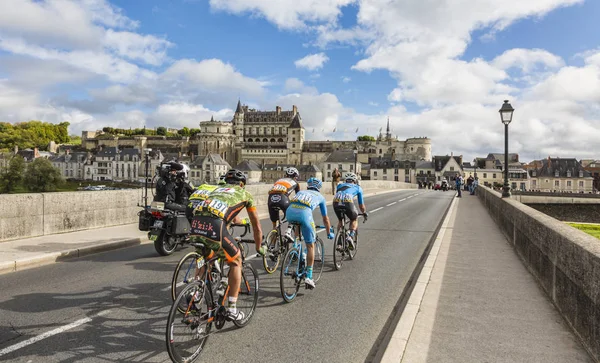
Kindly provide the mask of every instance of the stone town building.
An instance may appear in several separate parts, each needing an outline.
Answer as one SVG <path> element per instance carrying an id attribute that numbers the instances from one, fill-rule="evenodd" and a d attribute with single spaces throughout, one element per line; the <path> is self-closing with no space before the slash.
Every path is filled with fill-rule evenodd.
<path id="1" fill-rule="evenodd" d="M 534 190 L 553 192 L 566 192 L 589 193 L 593 191 L 593 178 L 589 172 L 584 169 L 580 162 L 573 158 L 552 158 L 548 157 L 546 160 L 542 160 L 542 167 L 528 170 L 531 179 L 530 188 Z M 512 186 L 514 189 L 514 182 Z"/>
<path id="2" fill-rule="evenodd" d="M 235 166 L 235 170 L 236 169 L 240 170 L 246 177 L 247 181 L 246 179 L 247 184 L 253 184 L 261 182 L 262 176 L 262 170 L 260 166 L 255 161 L 251 160 L 246 160 Z"/>
<path id="3" fill-rule="evenodd" d="M 295 167 L 298 169 L 300 176 L 297 181 L 307 181 L 309 178 L 314 177 L 322 181 L 323 175 L 320 169 L 315 165 L 302 165 L 294 166 L 296 165 L 274 164 L 266 164 L 262 166 L 262 176 L 261 180 L 265 183 L 273 183 L 279 179 L 285 176 L 284 173 L 285 169 L 291 166 Z"/>
<path id="4" fill-rule="evenodd" d="M 218 182 L 220 176 L 226 173 L 231 167 L 219 154 L 208 154 L 210 155 L 196 157 L 194 161 L 189 164 L 190 170 L 189 180 L 195 185 L 199 185 L 203 183 L 209 183 L 214 184 Z"/>
<path id="5" fill-rule="evenodd" d="M 67 151 L 66 154 L 54 156 L 49 159 L 55 168 L 59 169 L 62 176 L 66 179 L 84 179 L 85 165 L 89 165 L 92 161 L 92 154 L 85 152 L 73 152 Z"/>
<path id="6" fill-rule="evenodd" d="M 417 161 L 406 160 L 400 161 L 401 160 L 381 159 L 371 161 L 369 172 L 369 180 L 383 180 L 404 182 L 411 183 L 416 183 L 415 177 L 416 178 L 415 172 Z"/>
<path id="7" fill-rule="evenodd" d="M 138 149 L 119 149 L 115 147 L 107 147 L 99 151 L 93 159 L 93 162 L 84 166 L 84 179 L 89 180 L 101 181 L 110 180 L 118 181 L 123 180 L 129 180 L 134 181 L 143 176 L 143 170 L 140 170 L 141 157 Z"/>

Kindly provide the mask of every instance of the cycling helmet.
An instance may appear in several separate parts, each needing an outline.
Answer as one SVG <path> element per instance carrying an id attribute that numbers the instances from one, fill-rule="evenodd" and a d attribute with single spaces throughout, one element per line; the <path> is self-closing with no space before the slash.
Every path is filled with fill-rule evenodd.
<path id="1" fill-rule="evenodd" d="M 219 177 L 218 185 L 224 185 L 226 184 L 225 177 L 227 175 L 223 174 Z"/>
<path id="2" fill-rule="evenodd" d="M 243 182 L 245 185 L 247 180 L 245 175 L 240 171 L 235 169 L 231 169 L 225 174 L 224 179 L 227 184 L 239 184 L 239 182 Z"/>
<path id="3" fill-rule="evenodd" d="M 299 173 L 297 169 L 294 167 L 290 167 L 285 170 L 285 176 L 293 179 L 299 177 Z"/>
<path id="4" fill-rule="evenodd" d="M 344 176 L 344 180 L 347 182 L 351 182 L 357 184 L 358 184 L 358 180 L 357 176 L 353 173 L 346 173 Z"/>
<path id="5" fill-rule="evenodd" d="M 314 177 L 311 177 L 307 182 L 307 188 L 310 189 L 314 189 L 318 191 L 322 188 L 322 181 Z"/>

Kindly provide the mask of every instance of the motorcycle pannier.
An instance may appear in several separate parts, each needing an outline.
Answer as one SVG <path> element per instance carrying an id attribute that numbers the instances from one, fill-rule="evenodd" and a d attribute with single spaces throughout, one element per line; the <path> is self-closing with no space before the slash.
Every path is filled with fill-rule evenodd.
<path id="1" fill-rule="evenodd" d="M 173 220 L 172 232 L 171 233 L 175 235 L 188 234 L 190 231 L 190 224 L 186 216 L 184 215 L 177 215 Z"/>
<path id="2" fill-rule="evenodd" d="M 151 213 L 148 210 L 144 209 L 145 210 L 141 210 L 138 214 L 138 227 L 140 231 L 148 231 L 152 225 L 153 223 L 153 217 Z"/>

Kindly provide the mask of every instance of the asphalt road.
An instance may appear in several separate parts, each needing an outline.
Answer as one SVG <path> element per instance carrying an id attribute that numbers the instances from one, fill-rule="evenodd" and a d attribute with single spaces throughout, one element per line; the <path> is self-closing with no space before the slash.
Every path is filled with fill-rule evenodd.
<path id="1" fill-rule="evenodd" d="M 369 197 L 365 200 L 370 214 L 368 222 L 360 225 L 360 243 L 356 260 L 345 262 L 341 271 L 333 271 L 332 242 L 325 239 L 326 264 L 322 278 L 314 291 L 303 290 L 292 304 L 284 304 L 279 291 L 279 270 L 273 275 L 266 274 L 259 259 L 251 260 L 259 272 L 261 289 L 257 311 L 251 323 L 243 329 L 236 329 L 230 324 L 210 338 L 199 361 L 222 362 L 363 362 L 368 355 L 433 233 L 455 193 L 424 190 L 406 190 Z M 165 328 L 168 311 L 171 302 L 168 290 L 172 274 L 177 262 L 187 249 L 168 257 L 158 257 L 151 243 L 0 276 L 0 361 L 26 362 L 169 362 L 165 346 Z M 269 221 L 263 221 L 264 231 L 268 231 Z M 19 348 L 7 354 L 7 349 Z"/>

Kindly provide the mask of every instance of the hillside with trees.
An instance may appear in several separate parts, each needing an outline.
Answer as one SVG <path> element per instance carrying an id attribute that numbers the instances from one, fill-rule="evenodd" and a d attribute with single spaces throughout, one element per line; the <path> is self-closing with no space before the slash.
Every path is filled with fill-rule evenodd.
<path id="1" fill-rule="evenodd" d="M 0 122 L 0 150 L 9 150 L 17 146 L 21 149 L 32 148 L 36 147 L 41 150 L 46 150 L 50 141 L 54 141 L 58 144 L 64 143 L 68 143 L 72 140 L 68 132 L 69 122 L 64 122 L 55 124 L 38 121 L 30 121 L 13 124 L 4 122 Z"/>

